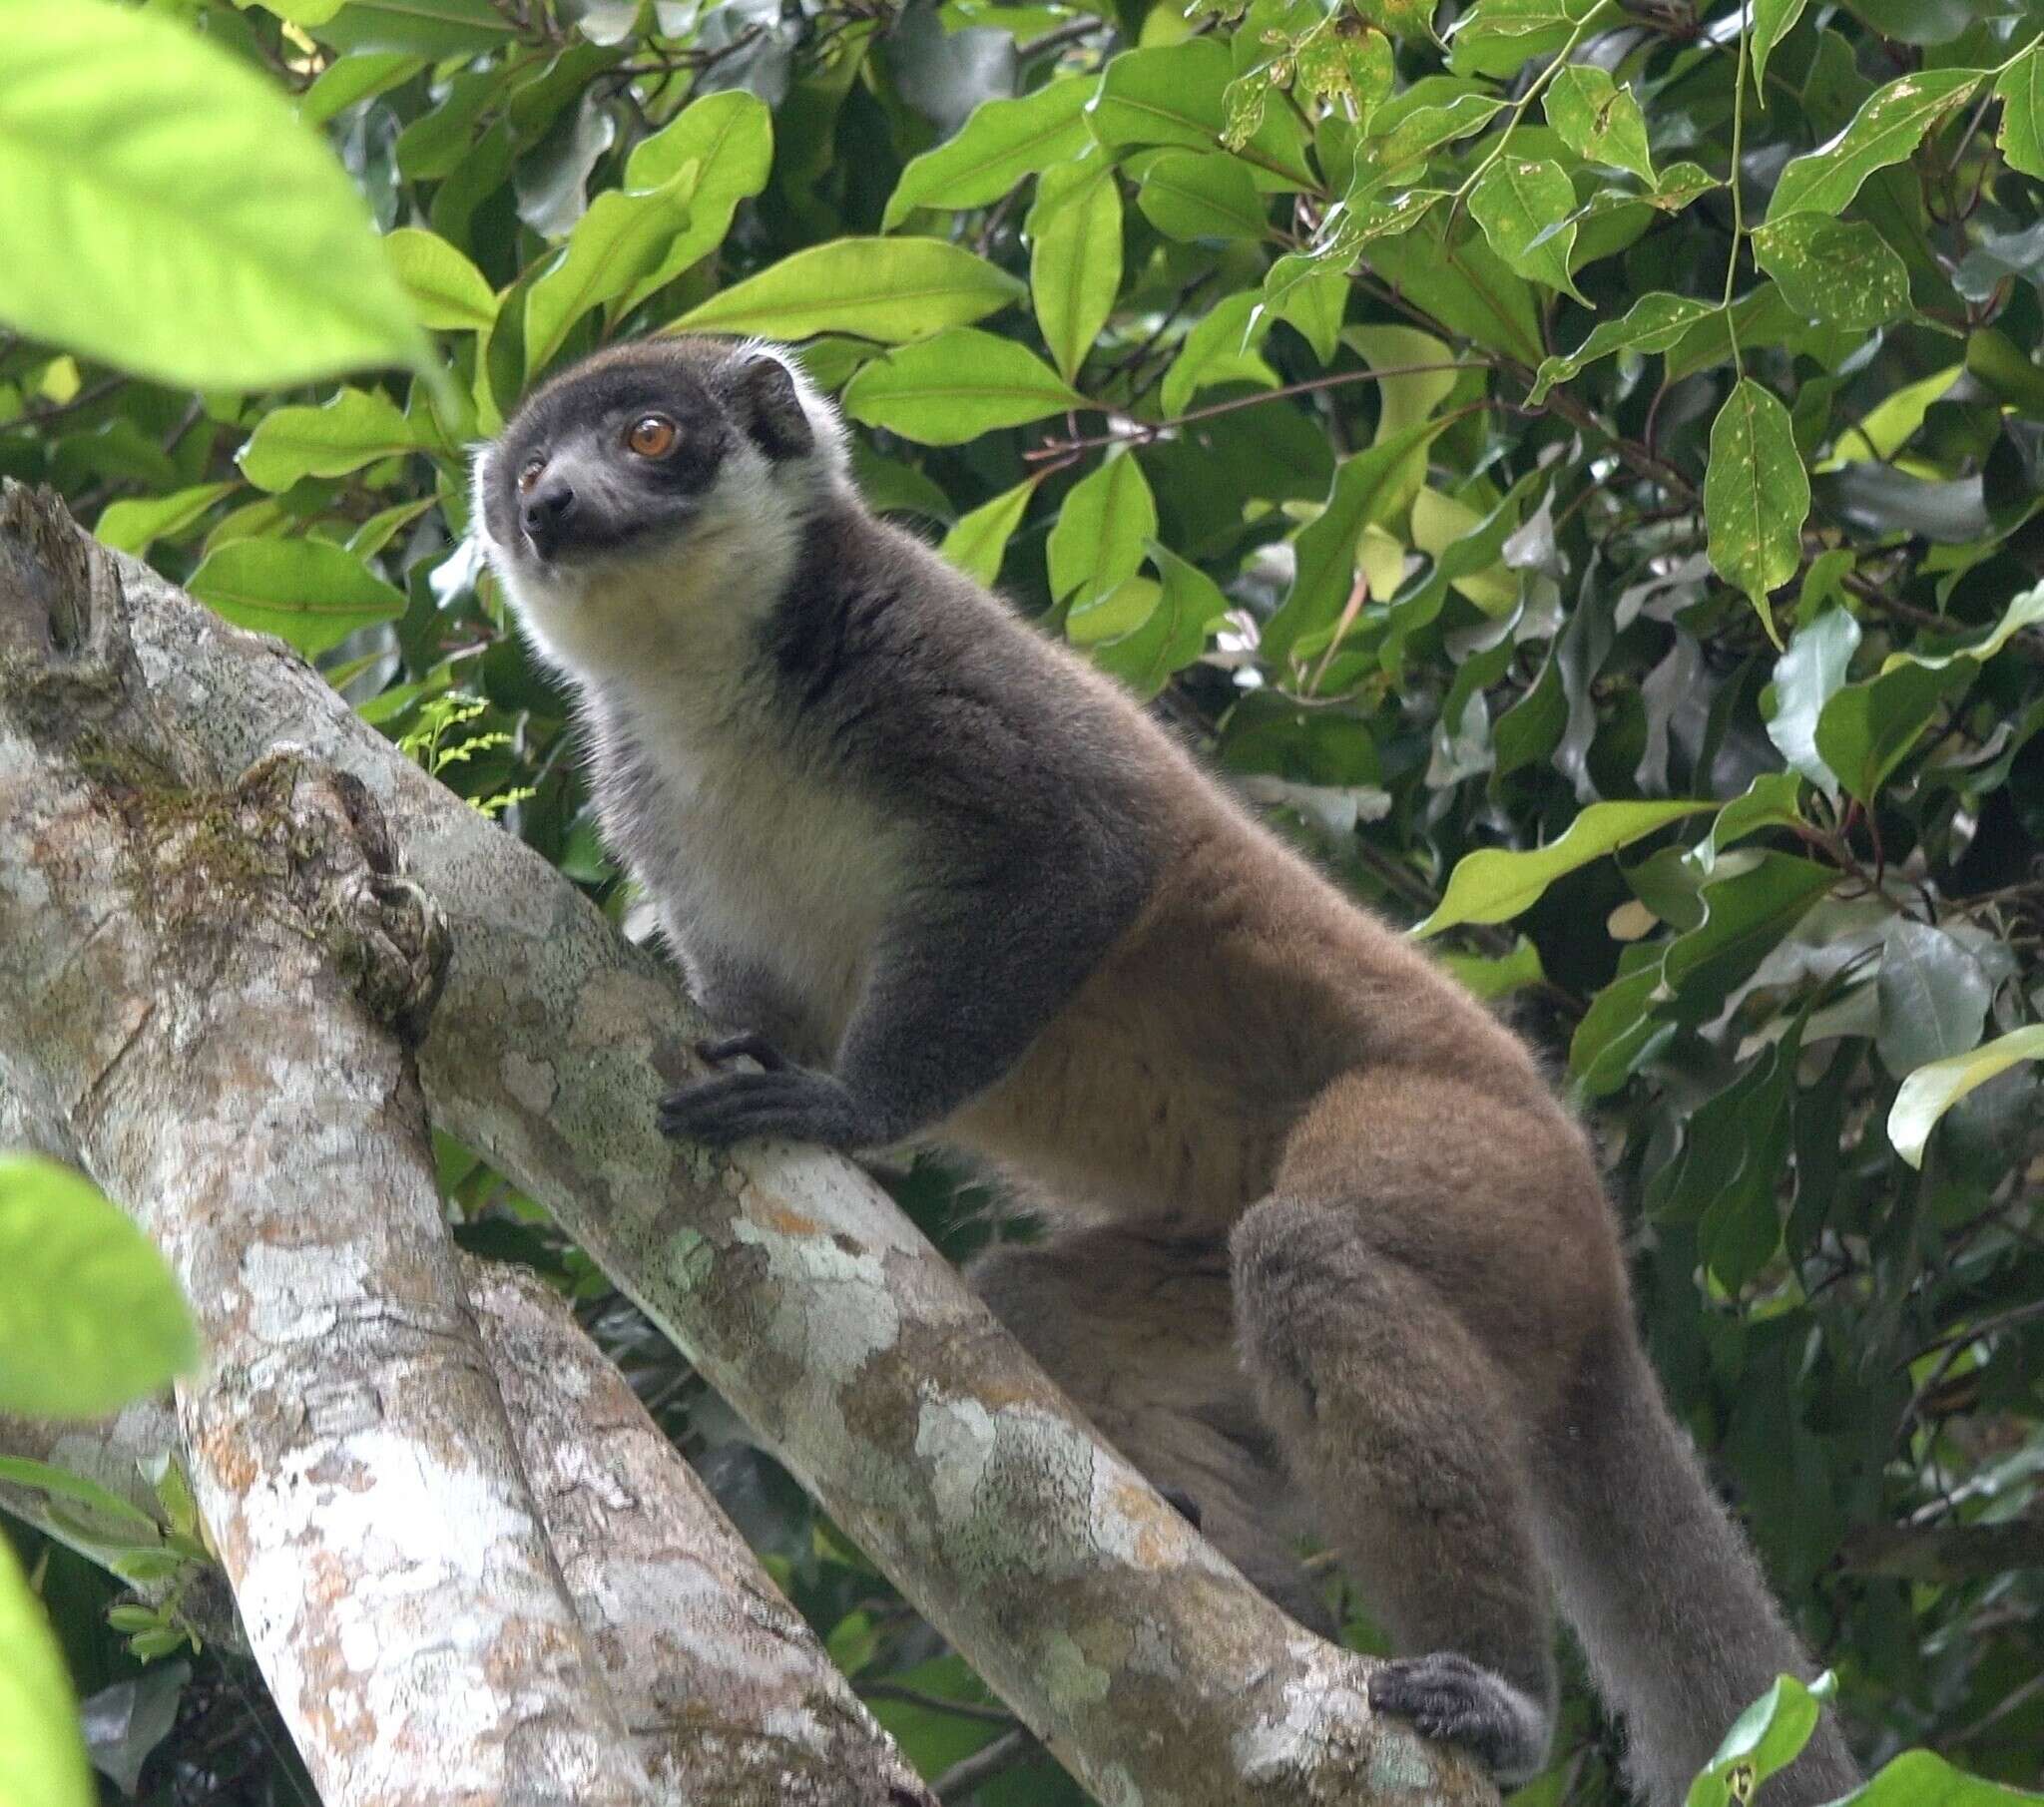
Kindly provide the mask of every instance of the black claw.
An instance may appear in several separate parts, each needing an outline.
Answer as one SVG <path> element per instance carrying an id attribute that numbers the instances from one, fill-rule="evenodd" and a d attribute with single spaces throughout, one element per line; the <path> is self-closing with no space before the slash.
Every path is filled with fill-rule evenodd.
<path id="1" fill-rule="evenodd" d="M 1197 1531 L 1203 1527 L 1203 1514 L 1198 1500 L 1184 1489 L 1173 1487 L 1160 1488 L 1161 1496 Z"/>

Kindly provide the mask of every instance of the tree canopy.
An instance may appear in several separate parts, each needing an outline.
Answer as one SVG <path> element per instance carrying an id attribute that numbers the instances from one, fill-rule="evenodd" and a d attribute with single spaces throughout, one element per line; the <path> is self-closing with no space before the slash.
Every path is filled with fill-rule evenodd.
<path id="1" fill-rule="evenodd" d="M 1655 1365 L 1835 1685 L 1854 1743 L 1873 1764 L 1919 1745 L 1992 1781 L 2038 1786 L 2044 1739 L 2044 11 L 2030 0 L 1248 0 L 1011 4 L 998 0 L 75 0 L 0 4 L 0 475 L 51 485 L 108 546 L 144 557 L 230 621 L 283 637 L 370 722 L 634 926 L 633 901 L 587 814 L 566 697 L 522 646 L 468 539 L 467 457 L 534 380 L 604 342 L 678 327 L 789 341 L 852 421 L 862 491 L 1167 714 L 1338 877 L 1529 1030 L 1603 1139 Z M 546 1215 L 473 1153 L 442 1137 L 440 1179 L 466 1248 L 533 1267 L 569 1294 L 915 1765 L 985 1807 L 1085 1799 Z M 243 1665 L 53 1543 L 22 1542 L 80 1691 L 126 1686 L 153 1705 L 95 1745 L 151 1801 L 300 1799 Z M 0 1340 L 53 1336 L 15 1308 L 160 1332 L 161 1368 L 117 1345 L 59 1401 L 0 1396 L 0 1409 L 85 1409 L 186 1359 L 184 1318 L 135 1319 L 35 1223 L 28 1171 L 0 1167 L 0 1240 L 51 1278 L 0 1299 Z M 950 1252 L 1019 1232 L 969 1176 L 922 1158 L 891 1189 Z M 1527 1807 L 1616 1798 L 1616 1737 L 1578 1685 L 1552 1768 L 1520 1794 Z M 1875 1784 L 1910 1802 L 1957 1783 L 1916 1756 Z M 1340 1598 L 1349 1640 L 1374 1648 L 1365 1599 Z M 165 1523 L 204 1554 L 171 1479 Z M 147 1275 L 113 1223 L 108 1258 Z"/>

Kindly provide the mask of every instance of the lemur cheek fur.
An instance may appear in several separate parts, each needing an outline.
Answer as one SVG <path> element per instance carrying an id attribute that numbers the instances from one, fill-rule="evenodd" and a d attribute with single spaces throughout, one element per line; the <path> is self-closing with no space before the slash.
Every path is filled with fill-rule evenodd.
<path id="1" fill-rule="evenodd" d="M 1258 1585 L 1307 1625 L 1325 1624 L 1318 1580 L 1296 1557 L 1303 1529 L 1335 1552 L 1399 1654 L 1374 1679 L 1372 1700 L 1518 1781 L 1542 1763 L 1557 1711 L 1551 1601 L 1558 1595 L 1630 1737 L 1632 1775 L 1656 1807 L 1674 1807 L 1741 1708 L 1806 1659 L 1664 1405 L 1634 1329 L 1624 1259 L 1590 1148 L 1525 1048 L 1465 992 L 1268 831 L 1125 694 L 858 500 L 837 413 L 775 348 L 670 336 L 600 352 L 531 395 L 475 469 L 485 551 L 532 642 L 573 680 L 603 830 L 652 899 L 700 998 L 729 1034 L 704 1049 L 713 1066 L 751 1054 L 766 1071 L 719 1070 L 665 1099 L 660 1128 L 711 1144 L 781 1135 L 852 1149 L 928 1135 L 996 1169 L 1050 1224 L 1045 1241 L 988 1255 L 974 1277 L 1018 1338 Z M 515 473 L 559 458 L 604 505 L 534 548 L 516 527 Z M 1857 1772 L 1828 1718 L 1796 1764 L 1770 1783 L 1770 1807 L 1804 1807 L 1848 1792 Z M 663 458 L 633 463 L 625 437 L 645 415 L 675 423 Z"/>

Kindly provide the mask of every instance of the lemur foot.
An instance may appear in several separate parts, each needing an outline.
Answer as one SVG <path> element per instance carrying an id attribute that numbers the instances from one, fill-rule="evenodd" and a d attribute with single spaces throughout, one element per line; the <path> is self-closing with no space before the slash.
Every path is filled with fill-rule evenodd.
<path id="1" fill-rule="evenodd" d="M 1369 1700 L 1373 1709 L 1407 1719 L 1427 1738 L 1460 1746 L 1481 1761 L 1501 1783 L 1513 1784 L 1537 1773 L 1545 1759 L 1548 1740 L 1546 1717 L 1537 1704 L 1498 1675 L 1467 1658 L 1451 1652 L 1434 1652 L 1420 1657 L 1386 1660 L 1369 1675 Z"/>
<path id="2" fill-rule="evenodd" d="M 765 1073 L 739 1072 L 697 1082 L 672 1092 L 662 1101 L 658 1121 L 661 1131 L 721 1148 L 746 1139 L 776 1136 L 845 1150 L 868 1142 L 862 1116 L 844 1086 L 829 1076 L 783 1065 Z"/>
<path id="3" fill-rule="evenodd" d="M 694 1046 L 699 1059 L 714 1067 L 739 1058 L 751 1058 L 766 1073 L 780 1072 L 789 1064 L 766 1037 L 755 1031 L 726 1037 L 700 1040 Z"/>

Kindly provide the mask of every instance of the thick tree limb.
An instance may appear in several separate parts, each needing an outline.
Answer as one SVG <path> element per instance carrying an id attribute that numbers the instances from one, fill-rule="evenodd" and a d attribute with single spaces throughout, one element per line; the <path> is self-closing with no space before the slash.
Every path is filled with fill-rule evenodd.
<path id="1" fill-rule="evenodd" d="M 419 1056 L 429 1101 L 439 1121 L 539 1197 L 672 1336 L 908 1593 L 1103 1801 L 1197 1803 L 1374 1801 L 1418 1794 L 1446 1803 L 1489 1801 L 1489 1787 L 1466 1764 L 1367 1712 L 1364 1661 L 1307 1636 L 1245 1583 L 1069 1407 L 877 1188 L 843 1160 L 767 1145 L 722 1160 L 662 1141 L 653 1125 L 658 1094 L 692 1069 L 688 1047 L 702 1027 L 667 970 L 627 945 L 543 862 L 433 784 L 347 711 L 314 675 L 274 645 L 231 630 L 137 566 L 123 562 L 130 625 L 150 702 L 192 733 L 218 772 L 235 771 L 274 738 L 293 737 L 360 778 L 383 806 L 414 878 L 445 912 L 454 942 L 445 998 Z"/>

